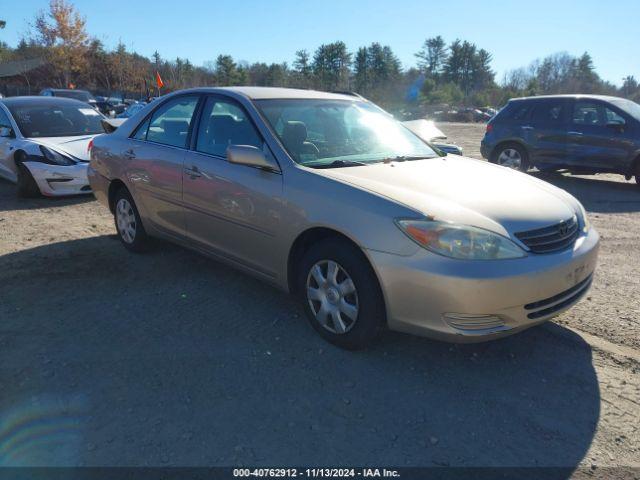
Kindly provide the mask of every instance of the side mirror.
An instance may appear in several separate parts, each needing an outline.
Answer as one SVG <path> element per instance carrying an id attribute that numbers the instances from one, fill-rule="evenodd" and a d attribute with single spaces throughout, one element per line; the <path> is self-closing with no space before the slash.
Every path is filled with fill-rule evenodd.
<path id="1" fill-rule="evenodd" d="M 14 138 L 15 136 L 13 129 L 10 127 L 4 126 L 0 126 L 0 137 L 5 138 Z"/>
<path id="2" fill-rule="evenodd" d="M 254 146 L 244 145 L 232 145 L 227 148 L 227 158 L 230 163 L 255 167 L 271 171 L 280 171 L 279 167 L 267 158 L 263 152 L 258 148 Z"/>

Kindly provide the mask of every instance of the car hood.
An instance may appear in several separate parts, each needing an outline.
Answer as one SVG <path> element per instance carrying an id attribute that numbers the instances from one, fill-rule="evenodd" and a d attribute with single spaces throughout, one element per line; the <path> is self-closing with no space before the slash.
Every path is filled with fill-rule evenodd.
<path id="1" fill-rule="evenodd" d="M 65 153 L 77 159 L 84 161 L 89 161 L 88 144 L 96 135 L 88 135 L 84 136 L 62 137 L 43 137 L 35 139 L 29 139 L 35 143 L 48 147 L 61 153 Z"/>
<path id="2" fill-rule="evenodd" d="M 565 191 L 528 175 L 503 167 L 464 157 L 450 155 L 433 159 L 375 164 L 364 166 L 314 170 L 319 174 L 373 192 L 402 204 L 428 217 L 438 220 L 476 226 L 509 236 L 513 233 L 548 226 L 573 217 L 579 210 L 578 202 Z"/>

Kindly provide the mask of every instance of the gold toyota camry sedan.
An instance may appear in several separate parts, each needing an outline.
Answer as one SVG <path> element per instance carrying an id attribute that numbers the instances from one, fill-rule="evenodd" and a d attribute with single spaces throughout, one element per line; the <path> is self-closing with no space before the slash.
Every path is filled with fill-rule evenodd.
<path id="1" fill-rule="evenodd" d="M 112 211 L 121 242 L 129 251 L 142 252 L 152 236 L 182 244 L 228 263 L 300 297 L 313 328 L 328 341 L 350 350 L 366 346 L 385 328 L 457 342 L 483 341 L 511 334 L 546 321 L 574 305 L 590 288 L 596 264 L 599 238 L 580 203 L 567 192 L 525 174 L 478 160 L 440 153 L 376 105 L 356 95 L 279 88 L 237 87 L 185 89 L 157 99 L 109 134 L 97 136 L 90 147 L 89 181 L 97 198 Z"/>

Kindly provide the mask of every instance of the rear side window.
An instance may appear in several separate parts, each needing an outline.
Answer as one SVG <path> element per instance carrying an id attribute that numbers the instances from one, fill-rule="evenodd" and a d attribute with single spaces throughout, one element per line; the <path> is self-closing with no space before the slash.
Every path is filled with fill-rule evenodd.
<path id="1" fill-rule="evenodd" d="M 533 119 L 537 124 L 550 125 L 559 125 L 563 123 L 566 116 L 567 102 L 560 100 L 551 100 L 547 101 L 543 101 L 536 104 L 533 114 Z"/>
<path id="2" fill-rule="evenodd" d="M 178 98 L 170 100 L 155 111 L 150 120 L 145 121 L 136 132 L 133 137 L 140 140 L 144 140 L 165 145 L 185 148 L 189 130 L 199 98 L 198 96 L 182 96 Z"/>

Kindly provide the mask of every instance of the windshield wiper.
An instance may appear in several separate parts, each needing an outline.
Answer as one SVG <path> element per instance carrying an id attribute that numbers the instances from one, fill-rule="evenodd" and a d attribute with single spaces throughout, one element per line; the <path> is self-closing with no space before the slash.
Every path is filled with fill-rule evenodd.
<path id="1" fill-rule="evenodd" d="M 399 162 L 417 160 L 428 159 L 437 158 L 433 156 L 407 156 L 401 155 L 399 156 L 391 157 L 387 157 L 380 160 L 378 161 L 385 163 L 389 163 L 393 161 L 395 161 Z"/>
<path id="2" fill-rule="evenodd" d="M 366 163 L 356 161 L 344 160 L 336 160 L 332 162 L 327 164 L 312 165 L 308 165 L 314 168 L 339 168 L 343 167 L 362 166 L 366 165 Z"/>

